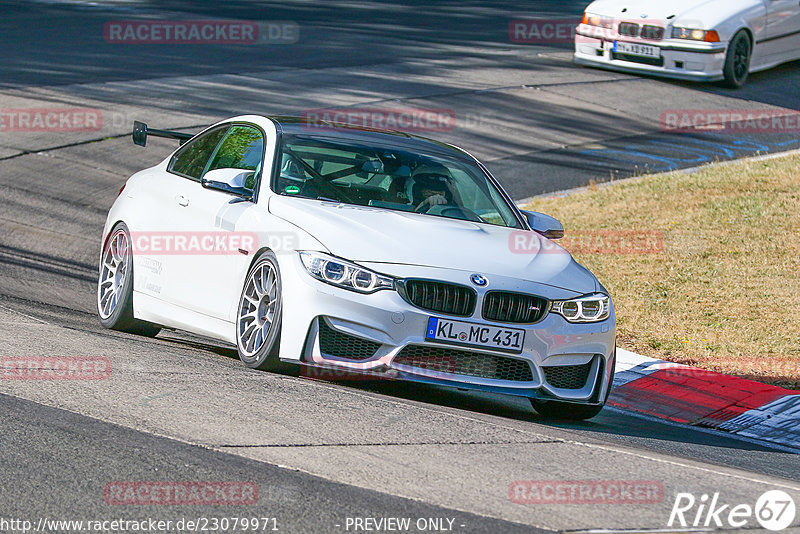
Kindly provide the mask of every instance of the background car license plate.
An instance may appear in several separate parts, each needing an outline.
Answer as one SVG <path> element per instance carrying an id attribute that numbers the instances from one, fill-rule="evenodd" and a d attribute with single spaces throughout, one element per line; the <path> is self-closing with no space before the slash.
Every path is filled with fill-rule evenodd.
<path id="1" fill-rule="evenodd" d="M 488 348 L 518 353 L 522 352 L 525 331 L 520 329 L 505 328 L 432 317 L 429 318 L 426 339 L 433 341 L 443 342 L 476 347 Z"/>
<path id="2" fill-rule="evenodd" d="M 634 43 L 619 42 L 615 42 L 613 52 L 644 57 L 660 58 L 660 48 L 658 47 Z"/>

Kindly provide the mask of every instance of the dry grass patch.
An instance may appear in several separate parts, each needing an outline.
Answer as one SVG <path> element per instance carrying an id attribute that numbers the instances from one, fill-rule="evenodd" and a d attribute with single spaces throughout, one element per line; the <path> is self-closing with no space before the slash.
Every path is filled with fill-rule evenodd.
<path id="1" fill-rule="evenodd" d="M 617 310 L 619 343 L 623 347 L 650 356 L 789 387 L 800 390 L 800 156 L 757 162 L 744 162 L 708 168 L 692 174 L 675 173 L 655 175 L 606 187 L 596 187 L 562 198 L 537 199 L 525 208 L 550 214 L 563 221 L 566 231 L 591 230 L 638 230 L 659 232 L 663 237 L 663 249 L 660 253 L 634 254 L 575 252 L 576 259 L 594 272 L 611 293 Z"/>

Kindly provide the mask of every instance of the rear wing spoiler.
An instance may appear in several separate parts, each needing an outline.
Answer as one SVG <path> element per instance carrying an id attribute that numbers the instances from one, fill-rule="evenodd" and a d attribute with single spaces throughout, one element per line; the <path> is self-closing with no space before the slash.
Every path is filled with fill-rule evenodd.
<path id="1" fill-rule="evenodd" d="M 146 142 L 148 135 L 158 137 L 170 138 L 179 140 L 181 145 L 186 141 L 194 136 L 194 134 L 166 130 L 152 129 L 148 128 L 146 123 L 138 121 L 134 121 L 132 137 L 134 144 L 141 146 L 146 146 Z"/>

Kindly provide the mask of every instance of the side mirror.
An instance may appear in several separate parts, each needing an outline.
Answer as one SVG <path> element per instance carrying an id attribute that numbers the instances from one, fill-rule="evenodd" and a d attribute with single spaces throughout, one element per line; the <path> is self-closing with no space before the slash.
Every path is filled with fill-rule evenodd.
<path id="1" fill-rule="evenodd" d="M 549 239 L 561 239 L 564 235 L 564 228 L 560 221 L 548 215 L 542 213 L 522 210 L 522 212 L 525 216 L 531 229 Z"/>
<path id="2" fill-rule="evenodd" d="M 253 196 L 253 192 L 252 187 L 246 187 L 249 182 L 254 182 L 255 172 L 238 169 L 228 168 L 222 168 L 207 172 L 203 177 L 201 184 L 204 188 L 216 190 L 235 195 L 243 198 L 247 200 L 252 200 Z"/>

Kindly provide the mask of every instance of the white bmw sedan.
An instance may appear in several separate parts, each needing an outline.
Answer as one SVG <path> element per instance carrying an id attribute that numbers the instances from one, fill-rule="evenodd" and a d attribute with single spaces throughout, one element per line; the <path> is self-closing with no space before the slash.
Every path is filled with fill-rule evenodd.
<path id="1" fill-rule="evenodd" d="M 267 369 L 290 363 L 309 369 L 342 369 L 369 378 L 380 377 L 526 396 L 541 415 L 582 420 L 597 415 L 608 397 L 615 364 L 615 313 L 606 289 L 564 249 L 551 241 L 564 235 L 560 222 L 543 214 L 520 211 L 481 162 L 457 147 L 410 135 L 281 117 L 239 116 L 214 125 L 196 135 L 147 128 L 135 122 L 134 143 L 145 145 L 148 135 L 177 138 L 183 144 L 159 164 L 132 175 L 109 211 L 104 230 L 97 298 L 99 318 L 105 327 L 152 336 L 162 328 L 181 329 L 236 345 L 241 360 L 249 367 Z"/>
<path id="2" fill-rule="evenodd" d="M 800 59 L 800 2 L 796 0 L 680 0 L 667 2 L 656 0 L 597 0 L 587 7 L 581 23 L 576 29 L 574 59 L 576 63 L 626 72 L 650 74 L 695 81 L 723 81 L 728 87 L 737 88 L 745 83 L 750 73 L 767 69 L 786 62 Z"/>

